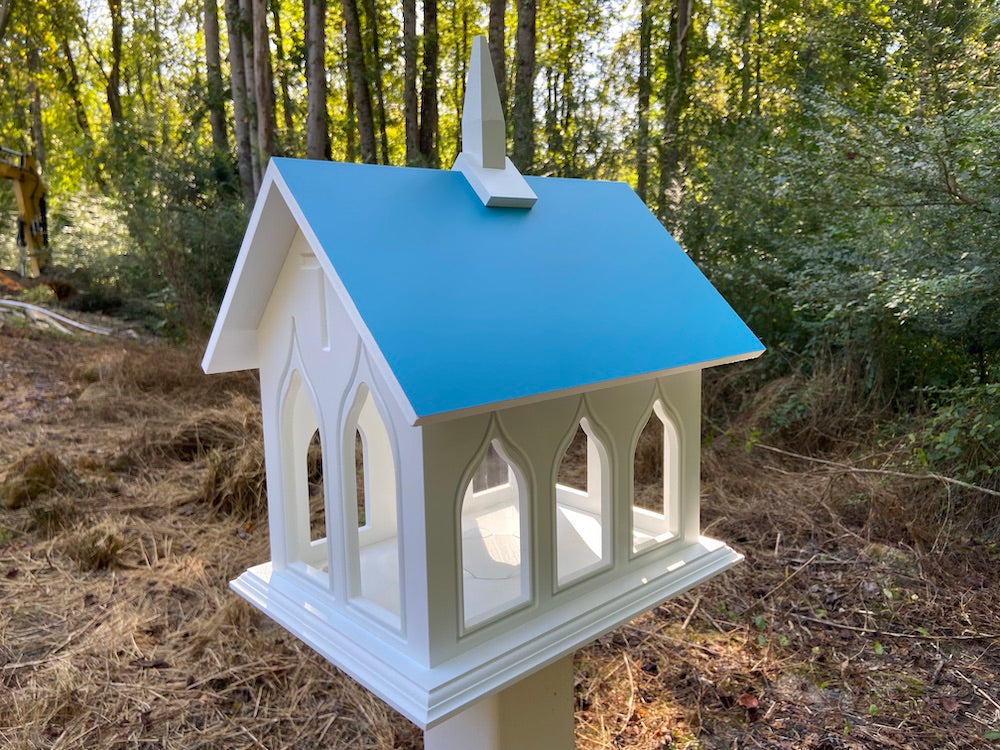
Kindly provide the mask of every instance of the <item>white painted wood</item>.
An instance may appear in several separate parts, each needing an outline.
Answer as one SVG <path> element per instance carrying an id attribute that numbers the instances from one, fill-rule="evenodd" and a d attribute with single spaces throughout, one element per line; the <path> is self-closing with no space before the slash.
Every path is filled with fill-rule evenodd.
<path id="1" fill-rule="evenodd" d="M 256 332 L 266 304 L 286 257 L 289 244 L 296 232 L 296 222 L 275 180 L 279 177 L 277 167 L 272 163 L 267 168 L 258 197 L 253 209 L 237 260 L 202 362 L 205 373 L 214 373 L 258 368 L 259 364 Z"/>
<path id="2" fill-rule="evenodd" d="M 477 165 L 467 153 L 460 152 L 451 169 L 462 173 L 484 205 L 488 207 L 505 208 L 531 208 L 537 201 L 537 196 L 509 158 L 505 156 L 503 168 L 493 169 Z"/>
<path id="3" fill-rule="evenodd" d="M 657 559 L 653 552 L 637 558 L 644 562 L 619 579 L 607 580 L 599 587 L 576 586 L 543 616 L 496 628 L 496 635 L 477 644 L 469 642 L 459 654 L 430 668 L 409 657 L 405 644 L 374 624 L 364 622 L 325 599 L 317 599 L 314 588 L 297 575 L 274 570 L 270 563 L 252 568 L 230 584 L 234 590 L 423 729 L 438 723 L 477 701 L 508 686 L 535 669 L 573 651 L 616 626 L 738 563 L 743 558 L 718 541 L 703 539 L 694 545 L 671 545 L 672 555 Z"/>
<path id="4" fill-rule="evenodd" d="M 531 208 L 538 198 L 506 154 L 506 131 L 502 107 L 486 40 L 478 34 L 473 39 L 467 79 L 462 121 L 462 150 L 451 169 L 462 172 L 485 206 L 492 207 Z"/>
<path id="5" fill-rule="evenodd" d="M 642 422 L 643 428 L 651 421 L 662 434 L 664 463 L 661 496 L 661 510 L 658 512 L 635 504 L 633 484 L 632 529 L 632 552 L 638 553 L 653 546 L 674 540 L 680 532 L 679 523 L 682 502 L 681 487 L 681 444 L 678 429 L 678 421 L 673 411 L 658 397 L 653 403 L 648 416 Z M 633 447 L 633 476 L 636 447 Z M 640 436 L 637 432 L 635 440 Z"/>
<path id="6" fill-rule="evenodd" d="M 504 169 L 506 156 L 506 130 L 502 106 L 487 43 L 483 35 L 475 35 L 473 39 L 467 76 L 462 119 L 462 150 L 476 165 L 491 169 Z"/>
<path id="7" fill-rule="evenodd" d="M 395 454 L 389 432 L 372 392 L 366 383 L 360 382 L 356 390 L 353 405 L 348 413 L 342 453 L 344 524 L 355 529 L 355 536 L 348 545 L 348 587 L 354 603 L 368 613 L 391 626 L 399 628 L 401 612 L 400 558 L 399 553 L 400 540 L 397 522 L 398 488 Z M 361 438 L 364 491 L 364 525 L 359 523 L 358 514 L 359 502 L 355 472 L 357 434 Z"/>
<path id="8" fill-rule="evenodd" d="M 565 656 L 497 693 L 482 699 L 446 721 L 427 729 L 424 738 L 424 750 L 571 750 L 574 746 L 573 705 L 573 656 Z"/>
<path id="9" fill-rule="evenodd" d="M 611 530 L 612 496 L 610 480 L 611 463 L 607 449 L 589 418 L 581 417 L 579 424 L 587 438 L 586 475 L 586 490 L 556 485 L 556 531 L 554 543 L 556 550 L 556 587 L 564 587 L 611 564 L 612 560 Z"/>
<path id="10" fill-rule="evenodd" d="M 741 557 L 722 543 L 700 536 L 700 365 L 520 399 L 429 418 L 421 424 L 277 170 L 270 169 L 203 365 L 209 371 L 255 367 L 260 369 L 272 560 L 247 571 L 231 584 L 236 591 L 430 733 L 429 737 L 461 736 L 462 726 L 495 725 L 498 748 L 562 747 L 567 729 L 572 742 L 572 705 L 532 697 L 532 680 L 540 684 L 548 666 L 610 629 L 740 561 Z M 663 513 L 634 510 L 632 472 L 636 437 L 650 413 L 667 426 Z M 314 540 L 310 535 L 306 454 L 314 430 L 319 429 L 323 452 L 326 531 Z M 569 442 L 582 426 L 588 443 L 586 487 L 557 486 L 558 466 Z M 508 481 L 476 492 L 471 481 L 491 444 L 508 463 Z M 477 107 L 483 122 L 480 161 L 495 158 L 494 108 L 483 88 Z M 355 479 L 355 434 L 362 434 L 366 501 L 365 524 L 359 527 Z M 479 173 L 506 173 L 479 163 Z M 507 729 L 525 730 L 516 740 Z"/>

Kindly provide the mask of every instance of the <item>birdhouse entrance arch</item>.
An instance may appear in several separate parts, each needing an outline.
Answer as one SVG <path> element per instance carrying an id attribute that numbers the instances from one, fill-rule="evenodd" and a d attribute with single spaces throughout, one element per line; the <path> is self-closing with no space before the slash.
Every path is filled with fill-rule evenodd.
<path id="1" fill-rule="evenodd" d="M 638 554 L 677 537 L 679 532 L 684 462 L 682 458 L 683 443 L 679 430 L 679 423 L 674 411 L 658 393 L 633 441 L 632 482 L 632 510 L 631 521 L 633 554 Z"/>
<path id="2" fill-rule="evenodd" d="M 322 474 L 323 467 L 322 452 L 324 441 L 315 397 L 307 381 L 302 374 L 302 364 L 293 344 L 287 375 L 283 385 L 279 418 L 281 435 L 282 493 L 287 500 L 283 505 L 287 564 L 324 587 L 329 587 L 329 568 L 326 490 L 327 484 Z M 319 434 L 318 446 L 313 440 Z"/>
<path id="3" fill-rule="evenodd" d="M 345 527 L 354 530 L 347 541 L 348 563 L 348 591 L 353 603 L 388 624 L 399 628 L 401 615 L 400 559 L 399 554 L 397 464 L 392 438 L 371 390 L 365 382 L 360 382 L 355 390 L 352 407 L 348 410 L 343 437 L 342 469 Z"/>
<path id="4" fill-rule="evenodd" d="M 532 572 L 529 492 L 526 479 L 506 442 L 491 425 L 488 439 L 477 454 L 471 478 L 466 484 L 460 505 L 460 519 L 457 527 L 460 533 L 461 571 L 460 586 L 463 616 L 463 630 L 468 630 L 496 618 L 530 601 Z"/>
<path id="5" fill-rule="evenodd" d="M 612 535 L 611 464 L 605 441 L 589 416 L 584 416 L 574 421 L 576 428 L 570 432 L 559 454 L 560 458 L 554 487 L 556 522 L 556 587 L 563 587 L 600 570 L 612 563 Z M 568 474 L 563 469 L 568 464 L 576 466 L 577 475 Z"/>

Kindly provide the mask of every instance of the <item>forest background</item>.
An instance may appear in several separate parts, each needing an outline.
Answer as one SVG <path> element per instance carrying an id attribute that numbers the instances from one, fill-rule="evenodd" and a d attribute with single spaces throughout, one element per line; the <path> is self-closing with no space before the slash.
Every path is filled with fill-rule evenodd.
<path id="1" fill-rule="evenodd" d="M 34 152 L 50 187 L 50 227 L 55 264 L 87 290 L 72 302 L 79 309 L 140 317 L 173 337 L 198 337 L 217 309 L 264 166 L 271 154 L 448 168 L 460 148 L 464 72 L 473 34 L 487 34 L 507 114 L 511 157 L 524 174 L 627 180 L 767 345 L 770 353 L 712 403 L 726 413 L 743 408 L 764 383 L 779 384 L 764 432 L 792 432 L 835 404 L 836 419 L 817 447 L 853 429 L 883 448 L 878 469 L 948 476 L 957 492 L 919 512 L 951 514 L 960 506 L 975 535 L 996 539 L 1000 465 L 1000 8 L 988 0 L 578 0 L 424 0 L 356 0 L 0 0 L 0 145 Z M 0 266 L 15 267 L 13 190 L 2 190 L 0 206 L 10 228 L 0 246 Z"/>

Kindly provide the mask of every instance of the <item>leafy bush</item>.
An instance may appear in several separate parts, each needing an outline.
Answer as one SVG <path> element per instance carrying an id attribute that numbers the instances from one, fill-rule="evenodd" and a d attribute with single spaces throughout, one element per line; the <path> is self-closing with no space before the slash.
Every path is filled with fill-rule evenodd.
<path id="1" fill-rule="evenodd" d="M 908 435 L 915 464 L 941 471 L 947 471 L 966 481 L 1000 488 L 1000 383 L 937 390 L 929 389 L 924 392 L 931 404 L 931 411 L 919 429 Z"/>

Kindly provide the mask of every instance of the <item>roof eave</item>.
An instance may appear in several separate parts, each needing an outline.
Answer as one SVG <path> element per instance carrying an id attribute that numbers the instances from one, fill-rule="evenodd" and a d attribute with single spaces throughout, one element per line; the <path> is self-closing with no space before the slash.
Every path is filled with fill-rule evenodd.
<path id="1" fill-rule="evenodd" d="M 556 398 L 581 394 L 618 386 L 655 379 L 672 375 L 755 359 L 764 353 L 765 348 L 719 358 L 708 361 L 687 364 L 676 367 L 552 391 L 528 395 L 523 397 L 473 406 L 465 408 L 417 416 L 413 424 L 419 426 L 434 424 L 504 409 L 533 404 Z"/>
<path id="2" fill-rule="evenodd" d="M 259 361 L 256 331 L 286 255 L 272 250 L 276 245 L 286 250 L 296 230 L 296 221 L 288 204 L 287 189 L 273 159 L 265 173 L 222 304 L 202 361 L 202 369 L 209 374 L 259 368 Z"/>

